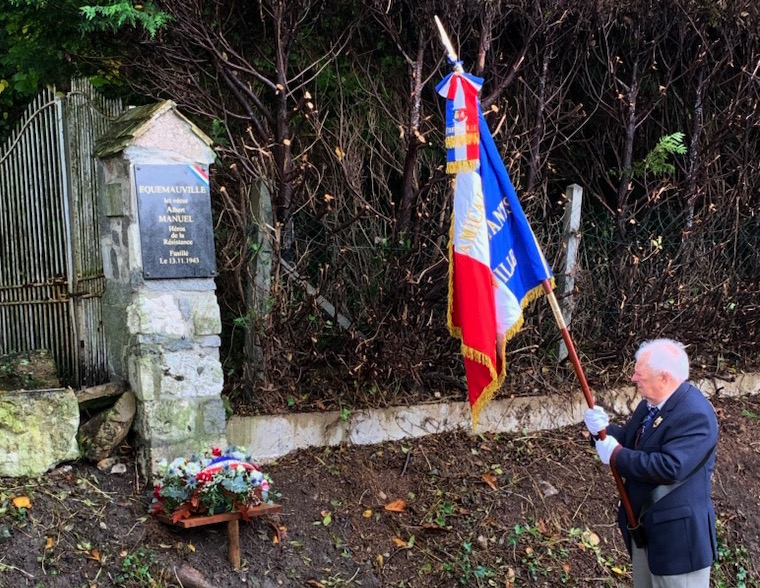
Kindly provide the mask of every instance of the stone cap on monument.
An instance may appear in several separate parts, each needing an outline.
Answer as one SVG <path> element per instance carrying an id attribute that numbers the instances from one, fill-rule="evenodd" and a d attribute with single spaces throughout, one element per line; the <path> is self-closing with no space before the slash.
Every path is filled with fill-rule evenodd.
<path id="1" fill-rule="evenodd" d="M 209 164 L 215 161 L 215 153 L 211 147 L 213 141 L 186 117 L 177 110 L 177 104 L 169 99 L 153 104 L 134 107 L 123 113 L 97 142 L 93 154 L 101 159 L 124 153 L 130 161 L 162 161 L 191 162 Z"/>

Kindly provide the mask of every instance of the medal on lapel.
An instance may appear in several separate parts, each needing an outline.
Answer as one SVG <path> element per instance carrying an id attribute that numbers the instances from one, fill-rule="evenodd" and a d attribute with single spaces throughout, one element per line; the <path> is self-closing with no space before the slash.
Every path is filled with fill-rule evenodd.
<path id="1" fill-rule="evenodd" d="M 654 421 L 652 426 L 653 428 L 657 428 L 662 422 L 663 421 L 663 417 L 658 415 L 656 419 Z"/>

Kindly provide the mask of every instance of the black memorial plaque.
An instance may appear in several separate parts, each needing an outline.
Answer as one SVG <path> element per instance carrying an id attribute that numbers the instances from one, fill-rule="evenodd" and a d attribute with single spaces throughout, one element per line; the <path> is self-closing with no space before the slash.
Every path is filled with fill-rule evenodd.
<path id="1" fill-rule="evenodd" d="M 179 164 L 153 165 L 140 164 L 134 167 L 138 209 L 144 278 L 152 279 L 214 277 L 216 272 L 208 172 L 208 167 L 204 165 L 183 165 Z"/>

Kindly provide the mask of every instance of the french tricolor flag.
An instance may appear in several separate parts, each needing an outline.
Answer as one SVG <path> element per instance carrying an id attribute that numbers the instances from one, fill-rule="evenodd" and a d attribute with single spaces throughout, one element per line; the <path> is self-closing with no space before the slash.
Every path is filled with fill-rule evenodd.
<path id="1" fill-rule="evenodd" d="M 460 338 L 474 427 L 483 408 L 503 383 L 506 373 L 506 343 L 517 334 L 523 323 L 523 307 L 543 293 L 543 280 L 553 281 L 553 276 L 529 225 L 481 111 L 478 95 L 484 80 L 456 70 L 437 85 L 437 92 L 447 99 L 446 116 L 447 172 L 454 175 L 454 196 L 450 245 L 448 326 L 452 335 Z"/>

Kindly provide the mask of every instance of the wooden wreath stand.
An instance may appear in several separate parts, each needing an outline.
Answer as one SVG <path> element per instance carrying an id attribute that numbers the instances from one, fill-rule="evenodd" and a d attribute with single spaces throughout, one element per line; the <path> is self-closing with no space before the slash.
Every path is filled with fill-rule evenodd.
<path id="1" fill-rule="evenodd" d="M 242 512 L 236 511 L 206 516 L 193 516 L 174 522 L 168 516 L 161 514 L 155 516 L 162 522 L 182 528 L 198 527 L 225 522 L 227 523 L 227 534 L 228 560 L 237 571 L 240 567 L 240 553 L 239 522 L 242 517 Z M 282 506 L 277 504 L 263 504 L 250 507 L 247 513 L 250 518 L 279 514 L 282 510 Z"/>

